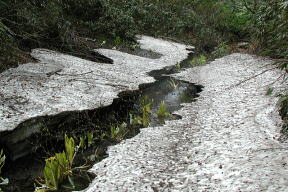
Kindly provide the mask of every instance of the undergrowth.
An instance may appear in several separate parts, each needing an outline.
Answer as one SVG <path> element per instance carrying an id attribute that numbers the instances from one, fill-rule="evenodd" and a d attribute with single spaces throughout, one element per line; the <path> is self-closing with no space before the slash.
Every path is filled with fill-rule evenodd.
<path id="1" fill-rule="evenodd" d="M 0 72 L 7 69 L 32 60 L 28 53 L 31 49 L 39 47 L 56 50 L 94 61 L 111 63 L 112 61 L 94 52 L 93 49 L 102 46 L 113 44 L 116 48 L 124 42 L 134 42 L 136 34 L 145 34 L 169 39 L 195 45 L 201 54 L 212 53 L 214 58 L 223 56 L 231 52 L 230 43 L 237 41 L 249 41 L 248 51 L 287 61 L 288 57 L 288 22 L 288 0 L 256 0 L 252 1 L 242 0 L 237 1 L 233 0 L 126 0 L 51 0 L 47 1 L 41 0 L 24 0 L 20 1 L 4 0 L 0 3 Z M 287 104 L 282 103 L 282 111 Z M 283 119 L 287 118 L 283 112 Z"/>
<path id="2" fill-rule="evenodd" d="M 226 1 L 194 0 L 161 0 L 157 1 L 147 0 L 79 0 L 52 0 L 48 1 L 38 0 L 25 0 L 21 1 L 5 0 L 0 2 L 0 55 L 1 71 L 29 60 L 27 52 L 36 47 L 53 49 L 96 61 L 109 62 L 98 55 L 93 54 L 92 49 L 101 46 L 114 43 L 117 44 L 128 41 L 133 42 L 136 34 L 146 34 L 161 37 L 165 37 L 183 42 L 196 44 L 199 49 L 205 51 L 212 51 L 222 40 L 231 41 L 240 37 L 247 33 L 243 24 L 248 20 L 247 14 L 241 13 Z M 238 14 L 237 18 L 234 14 Z"/>

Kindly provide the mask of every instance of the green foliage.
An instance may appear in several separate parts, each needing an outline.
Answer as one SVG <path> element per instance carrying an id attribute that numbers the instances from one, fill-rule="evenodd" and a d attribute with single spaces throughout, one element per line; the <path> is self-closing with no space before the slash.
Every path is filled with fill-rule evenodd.
<path id="1" fill-rule="evenodd" d="M 1 176 L 1 171 L 5 163 L 6 157 L 4 153 L 3 154 L 3 150 L 1 150 L 0 153 L 0 174 Z M 10 182 L 9 181 L 7 178 L 5 179 L 1 177 L 0 178 L 0 186 L 2 185 L 6 185 Z M 0 192 L 2 191 L 0 187 Z"/>
<path id="2" fill-rule="evenodd" d="M 140 98 L 139 103 L 140 101 L 140 104 L 141 116 L 132 117 L 134 116 L 132 115 L 130 115 L 130 124 L 133 126 L 140 125 L 144 127 L 148 127 L 150 124 L 150 116 L 152 111 L 151 109 L 151 105 L 153 102 L 153 100 L 147 96 L 145 95 L 144 97 Z"/>
<path id="3" fill-rule="evenodd" d="M 132 126 L 143 125 L 142 117 L 138 116 L 137 116 L 132 119 L 130 119 L 130 123 Z"/>
<path id="4" fill-rule="evenodd" d="M 125 137 L 125 136 L 128 132 L 127 128 L 127 124 L 125 123 L 123 123 L 119 126 L 111 126 L 111 138 L 112 138 L 118 141 L 122 141 Z"/>
<path id="5" fill-rule="evenodd" d="M 70 139 L 65 133 L 65 148 L 66 152 L 65 154 L 71 168 L 75 155 L 76 155 L 75 151 L 76 147 L 75 149 L 75 143 L 73 138 L 71 137 Z"/>
<path id="6" fill-rule="evenodd" d="M 179 85 L 180 84 L 176 82 L 176 81 L 171 78 L 170 78 L 169 82 L 169 86 L 173 89 L 176 89 Z"/>
<path id="7" fill-rule="evenodd" d="M 278 102 L 278 103 L 280 107 L 280 114 L 282 117 L 284 124 L 282 129 L 282 133 L 287 134 L 288 134 L 288 89 L 286 89 L 285 92 L 279 95 L 280 97 L 279 101 Z"/>
<path id="8" fill-rule="evenodd" d="M 271 95 L 272 94 L 274 89 L 272 88 L 268 88 L 266 92 L 266 95 Z"/>
<path id="9" fill-rule="evenodd" d="M 257 41 L 257 47 L 261 50 L 263 54 L 279 58 L 287 58 L 288 56 L 288 24 L 287 25 L 288 17 L 288 5 L 287 7 L 288 1 L 286 0 L 273 0 L 271 1 L 262 1 L 258 3 L 257 9 L 254 15 L 254 21 L 253 36 Z"/>
<path id="10" fill-rule="evenodd" d="M 90 36 L 91 27 L 86 24 L 93 20 L 97 20 L 98 17 L 101 11 L 101 4 L 99 0 L 51 0 L 47 1 L 29 0 L 17 1 L 5 0 L 0 2 L 0 66 L 3 65 L 0 69 L 2 71 L 9 67 L 17 65 L 20 62 L 25 62 L 24 54 L 20 49 L 27 51 L 32 48 L 40 47 L 54 49 L 70 53 L 81 52 L 89 53 L 89 50 L 80 35 Z"/>
<path id="11" fill-rule="evenodd" d="M 92 132 L 87 132 L 87 139 L 88 147 L 90 147 L 94 142 L 94 136 Z"/>
<path id="12" fill-rule="evenodd" d="M 211 54 L 211 55 L 215 60 L 215 58 L 219 58 L 227 55 L 231 53 L 231 49 L 228 45 L 223 42 L 221 42 L 215 49 Z"/>
<path id="13" fill-rule="evenodd" d="M 170 118 L 171 118 L 171 114 L 167 111 L 167 109 L 166 105 L 164 101 L 161 101 L 159 107 L 159 108 L 156 113 L 159 120 L 159 121 L 163 123 L 165 119 Z"/>
<path id="14" fill-rule="evenodd" d="M 13 33 L 6 25 L 5 26 L 1 20 L 1 16 L 0 19 L 0 61 L 0 72 L 8 68 L 9 68 L 10 64 L 12 66 L 14 66 L 13 63 L 17 62 L 17 58 L 16 56 L 19 51 L 18 50 L 16 47 L 15 40 L 13 36 L 12 37 Z"/>
<path id="15" fill-rule="evenodd" d="M 63 178 L 61 174 L 60 164 L 59 164 L 58 160 L 54 157 L 52 158 L 46 159 L 45 162 L 46 162 L 43 173 L 44 175 L 45 183 L 45 187 L 50 190 L 53 191 L 54 191 L 58 190 L 60 183 L 61 181 L 62 183 Z"/>
<path id="16" fill-rule="evenodd" d="M 180 63 L 177 63 L 175 66 L 176 71 L 179 72 L 181 70 L 181 66 Z"/>
<path id="17" fill-rule="evenodd" d="M 116 37 L 114 41 L 114 44 L 117 48 L 122 42 L 122 41 L 121 37 L 117 36 Z"/>
<path id="18" fill-rule="evenodd" d="M 73 168 L 72 170 L 73 163 L 76 153 L 79 148 L 80 145 L 76 147 L 74 139 L 72 137 L 70 138 L 65 134 L 64 138 L 65 140 L 65 152 L 59 153 L 57 153 L 53 156 L 45 160 L 46 163 L 43 172 L 45 184 L 38 182 L 41 186 L 42 187 L 36 188 L 36 191 L 54 191 L 58 190 L 60 186 L 64 179 L 67 179 L 73 172 Z"/>
<path id="19" fill-rule="evenodd" d="M 0 153 L 0 173 L 1 175 L 1 171 L 5 163 L 6 157 L 4 153 L 3 154 L 3 150 L 1 150 Z"/>
<path id="20" fill-rule="evenodd" d="M 206 64 L 206 56 L 202 55 L 198 56 L 200 57 L 193 58 L 190 62 L 191 65 L 194 66 L 202 65 Z"/>
<path id="21" fill-rule="evenodd" d="M 150 123 L 150 117 L 151 109 L 151 105 L 153 102 L 153 100 L 147 96 L 144 96 L 141 100 L 140 102 L 141 106 L 142 119 L 141 117 L 142 124 L 144 127 L 148 127 Z"/>
<path id="22" fill-rule="evenodd" d="M 97 35 L 113 37 L 116 48 L 127 39 L 132 40 L 136 34 L 145 34 L 159 36 L 175 37 L 185 41 L 195 44 L 200 51 L 212 51 L 218 44 L 224 40 L 228 42 L 237 38 L 241 38 L 249 32 L 251 20 L 253 14 L 248 11 L 243 4 L 232 0 L 218 0 L 214 1 L 208 0 L 161 0 L 157 1 L 151 0 L 79 0 L 56 0 L 44 1 L 28 0 L 18 1 L 7 0 L 1 1 L 0 10 L 0 33 L 1 42 L 6 42 L 0 45 L 0 60 L 11 61 L 11 63 L 16 63 L 20 56 L 16 52 L 18 48 L 28 49 L 38 47 L 50 48 L 74 54 L 81 52 L 87 54 L 90 50 L 87 44 L 83 40 L 82 36 L 98 37 Z"/>
<path id="23" fill-rule="evenodd" d="M 81 136 L 80 137 L 79 148 L 86 149 L 87 147 L 91 147 L 94 143 L 96 139 L 93 134 L 93 132 L 87 132 L 87 133 Z"/>
<path id="24" fill-rule="evenodd" d="M 62 176 L 63 174 L 64 178 L 67 174 L 68 175 L 72 174 L 72 166 L 71 166 L 68 153 L 63 152 L 61 153 L 56 153 L 55 155 L 56 159 L 58 162 L 60 166 L 60 171 Z"/>
<path id="25" fill-rule="evenodd" d="M 259 1 L 257 5 L 254 10 L 253 19 L 253 24 L 252 28 L 253 34 L 252 38 L 255 45 L 254 44 L 255 49 L 265 55 L 276 58 L 281 59 L 282 62 L 279 62 L 279 68 L 287 73 L 288 44 L 287 45 L 288 39 L 288 0 L 272 0 L 270 1 L 266 0 L 264 1 Z M 279 101 L 280 109 L 280 113 L 284 122 L 284 124 L 282 132 L 288 134 L 288 101 L 287 90 L 282 93 Z"/>

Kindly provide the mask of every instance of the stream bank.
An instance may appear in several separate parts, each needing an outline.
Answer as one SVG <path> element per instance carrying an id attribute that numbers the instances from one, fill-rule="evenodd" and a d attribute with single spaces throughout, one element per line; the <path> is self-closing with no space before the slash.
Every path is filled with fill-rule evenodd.
<path id="1" fill-rule="evenodd" d="M 108 146 L 118 143 L 109 137 L 111 126 L 116 126 L 126 122 L 129 132 L 125 135 L 125 139 L 135 136 L 139 131 L 140 126 L 133 127 L 128 124 L 131 122 L 131 115 L 136 116 L 141 114 L 141 98 L 146 95 L 154 101 L 150 104 L 153 115 L 157 110 L 161 101 L 165 102 L 169 113 L 179 109 L 182 102 L 191 102 L 198 94 L 202 87 L 184 81 L 180 81 L 171 77 L 161 76 L 167 71 L 175 71 L 173 66 L 166 69 L 151 72 L 157 80 L 156 82 L 141 85 L 139 90 L 125 91 L 118 94 L 118 98 L 113 100 L 112 104 L 107 106 L 103 106 L 94 110 L 70 111 L 66 111 L 56 115 L 45 116 L 41 116 L 27 120 L 20 124 L 16 130 L 16 136 L 7 132 L 2 132 L 2 143 L 12 142 L 9 147 L 11 159 L 19 159 L 13 162 L 8 162 L 4 170 L 4 176 L 10 178 L 10 186 L 5 190 L 12 191 L 30 191 L 34 189 L 33 183 L 34 179 L 41 175 L 43 167 L 43 159 L 48 158 L 52 153 L 63 151 L 63 135 L 66 133 L 76 138 L 88 132 L 92 133 L 95 139 L 94 147 L 88 149 L 81 154 L 84 158 L 78 159 L 76 163 L 80 165 L 84 162 L 91 164 L 100 160 L 106 156 L 105 152 Z M 84 172 L 84 180 L 82 180 L 84 185 L 79 186 L 78 190 L 86 187 L 89 183 L 91 178 Z M 151 126 L 161 125 L 155 116 L 151 118 Z M 40 134 L 32 130 L 24 129 L 26 127 L 40 130 Z M 22 152 L 28 153 L 32 149 L 33 153 L 23 158 L 20 156 L 26 156 Z M 17 137 L 23 137 L 23 133 L 29 137 L 20 139 Z M 27 162 L 34 161 L 31 168 Z M 13 142 L 18 138 L 22 143 Z M 172 120 L 181 116 L 172 116 Z M 77 180 L 83 178 L 82 176 L 74 178 Z M 28 149 L 19 148 L 19 146 L 24 146 Z M 54 75 L 59 75 L 57 70 Z"/>

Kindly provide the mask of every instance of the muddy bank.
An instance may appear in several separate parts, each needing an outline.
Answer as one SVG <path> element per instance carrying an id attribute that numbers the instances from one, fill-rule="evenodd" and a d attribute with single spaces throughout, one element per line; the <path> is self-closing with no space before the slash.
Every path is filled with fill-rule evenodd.
<path id="1" fill-rule="evenodd" d="M 288 87 L 275 81 L 282 73 L 272 66 L 273 62 L 264 58 L 244 54 L 233 54 L 217 60 L 208 65 L 187 70 L 174 76 L 183 80 L 204 85 L 204 88 L 196 102 L 192 104 L 186 104 L 177 113 L 182 116 L 182 120 L 170 121 L 163 126 L 142 129 L 138 135 L 108 149 L 108 157 L 93 167 L 90 172 L 95 174 L 95 178 L 87 191 L 201 191 L 286 191 L 288 187 L 287 175 L 288 149 L 287 143 L 282 143 L 277 140 L 281 127 L 282 122 L 277 111 L 277 98 L 266 95 L 267 89 L 272 86 L 277 94 L 277 90 Z M 262 75 L 254 76 L 266 70 Z"/>

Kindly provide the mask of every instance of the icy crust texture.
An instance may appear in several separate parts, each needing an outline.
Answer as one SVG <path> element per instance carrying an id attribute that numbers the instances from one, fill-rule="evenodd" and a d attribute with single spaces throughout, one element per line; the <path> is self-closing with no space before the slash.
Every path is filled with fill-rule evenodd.
<path id="1" fill-rule="evenodd" d="M 288 147 L 287 143 L 281 143 L 277 140 L 282 122 L 277 111 L 277 97 L 264 95 L 268 88 L 274 87 L 274 93 L 288 86 L 275 82 L 281 73 L 272 67 L 272 61 L 259 57 L 243 54 L 233 54 L 216 60 L 209 65 L 189 69 L 174 76 L 180 79 L 204 85 L 205 87 L 197 101 L 194 103 L 186 104 L 178 113 L 184 117 L 180 120 L 167 122 L 165 126 L 142 129 L 140 134 L 133 138 L 122 142 L 117 145 L 110 147 L 108 151 L 109 157 L 94 166 L 90 172 L 95 174 L 95 178 L 86 192 L 106 191 L 121 192 L 131 191 L 148 192 L 163 191 L 168 192 L 173 191 L 177 192 L 200 191 L 225 191 L 229 192 L 250 191 L 287 191 L 288 187 Z"/>
<path id="2" fill-rule="evenodd" d="M 31 118 L 40 116 L 53 115 L 68 111 L 77 111 L 89 109 L 93 109 L 111 104 L 113 100 L 120 92 L 138 89 L 139 84 L 154 82 L 153 78 L 146 74 L 151 71 L 161 69 L 165 67 L 174 65 L 186 58 L 189 52 L 185 49 L 189 46 L 144 36 L 141 36 L 139 42 L 141 48 L 157 52 L 163 55 L 160 59 L 150 59 L 124 53 L 115 50 L 101 49 L 97 51 L 114 60 L 113 64 L 96 63 L 68 55 L 44 49 L 35 49 L 31 54 L 40 62 L 23 64 L 16 68 L 10 69 L 0 74 L 0 131 L 10 131 L 16 128 L 22 122 Z"/>

